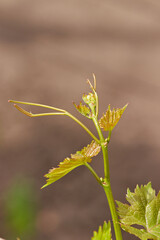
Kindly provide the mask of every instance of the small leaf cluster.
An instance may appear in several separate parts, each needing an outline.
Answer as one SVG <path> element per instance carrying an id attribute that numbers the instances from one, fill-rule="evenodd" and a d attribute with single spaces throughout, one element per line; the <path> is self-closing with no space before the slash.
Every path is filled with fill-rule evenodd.
<path id="1" fill-rule="evenodd" d="M 95 115 L 95 113 L 97 117 L 98 113 L 98 97 L 96 91 L 96 79 L 94 75 L 93 74 L 94 80 L 94 87 L 88 79 L 88 82 L 89 84 L 92 90 L 92 91 L 87 94 L 83 94 L 82 99 L 83 101 L 86 105 L 82 104 L 82 103 L 81 101 L 79 105 L 76 105 L 74 102 L 74 105 L 79 112 L 86 117 L 90 119 L 92 119 L 93 115 Z M 87 105 L 89 106 L 87 108 L 86 104 Z"/>
<path id="2" fill-rule="evenodd" d="M 160 240 L 160 191 L 156 197 L 155 193 L 155 189 L 154 191 L 152 187 L 150 182 L 149 184 L 139 187 L 138 184 L 133 194 L 128 188 L 126 198 L 129 203 L 130 204 L 124 204 L 118 201 L 117 200 L 118 208 L 118 212 L 120 217 L 121 227 L 126 231 L 134 235 L 143 240 L 151 239 L 156 240 Z M 134 224 L 141 226 L 141 228 L 139 229 L 132 225 L 136 225 Z"/>
<path id="3" fill-rule="evenodd" d="M 91 113 L 89 108 L 85 105 L 84 106 L 81 102 L 79 103 L 81 104 L 77 105 L 74 103 L 73 103 L 76 108 L 81 114 L 90 119 L 91 119 Z"/>
<path id="4" fill-rule="evenodd" d="M 109 220 L 108 225 L 105 221 L 102 228 L 101 225 L 98 230 L 98 232 L 94 231 L 93 234 L 93 238 L 92 236 L 91 240 L 112 240 L 111 235 L 111 224 Z"/>

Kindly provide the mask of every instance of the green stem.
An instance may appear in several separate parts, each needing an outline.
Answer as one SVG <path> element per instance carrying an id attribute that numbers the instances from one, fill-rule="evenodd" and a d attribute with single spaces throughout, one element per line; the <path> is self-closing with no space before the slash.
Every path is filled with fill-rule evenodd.
<path id="1" fill-rule="evenodd" d="M 110 141 L 112 131 L 110 130 L 108 135 L 107 142 L 108 144 Z"/>
<path id="2" fill-rule="evenodd" d="M 104 190 L 108 200 L 108 202 L 110 209 L 113 221 L 113 223 L 115 234 L 116 240 L 123 240 L 120 226 L 118 217 L 115 205 L 115 203 L 112 192 L 110 183 L 108 184 L 107 182 L 107 186 L 104 186 Z"/>
<path id="3" fill-rule="evenodd" d="M 109 151 L 106 151 L 107 148 L 106 143 L 101 130 L 97 119 L 98 118 L 94 117 L 92 118 L 98 133 L 100 140 L 100 144 L 102 148 L 103 157 L 104 161 L 104 179 L 107 181 L 109 181 L 110 177 L 109 170 L 108 152 Z"/>
<path id="4" fill-rule="evenodd" d="M 67 116 L 69 116 L 71 118 L 81 126 L 94 140 L 99 144 L 100 144 L 100 142 L 95 136 L 84 124 L 71 114 L 67 112 L 65 112 Z"/>
<path id="5" fill-rule="evenodd" d="M 12 100 L 8 100 L 8 102 L 17 103 L 27 105 L 36 106 L 50 109 L 62 112 L 65 112 L 65 110 L 57 108 L 47 105 L 34 103 L 28 102 L 24 102 Z"/>
<path id="6" fill-rule="evenodd" d="M 97 130 L 100 140 L 100 144 L 102 148 L 103 157 L 104 161 L 104 178 L 103 187 L 107 197 L 110 210 L 113 222 L 114 229 L 116 238 L 116 240 L 122 240 L 122 237 L 121 230 L 117 213 L 114 200 L 110 183 L 109 163 L 108 154 L 108 148 L 107 144 L 109 141 L 111 136 L 111 132 L 109 132 L 109 134 L 107 142 L 106 142 L 104 138 L 101 130 L 96 116 L 94 114 L 93 118 L 92 118 Z"/>

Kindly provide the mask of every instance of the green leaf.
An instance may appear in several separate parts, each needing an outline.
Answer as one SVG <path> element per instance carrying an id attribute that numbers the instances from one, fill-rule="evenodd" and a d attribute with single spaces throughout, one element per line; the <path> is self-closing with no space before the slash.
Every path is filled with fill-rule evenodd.
<path id="1" fill-rule="evenodd" d="M 152 187 L 150 182 L 149 184 L 139 187 L 137 184 L 135 191 L 132 193 L 128 188 L 126 198 L 129 203 L 130 204 L 124 204 L 118 201 L 117 200 L 118 207 L 118 211 L 120 218 L 121 225 L 124 230 L 132 234 L 133 234 L 143 240 L 152 239 L 156 240 L 160 240 L 160 191 L 156 197 L 155 193 L 155 189 L 154 191 Z M 131 225 L 136 225 L 134 224 L 141 226 L 140 230 Z"/>
<path id="2" fill-rule="evenodd" d="M 90 119 L 91 117 L 91 113 L 89 108 L 85 105 L 84 106 L 81 102 L 79 103 L 81 104 L 77 105 L 74 103 L 73 103 L 76 108 L 81 114 Z"/>
<path id="3" fill-rule="evenodd" d="M 76 108 L 81 114 L 90 119 L 95 115 L 96 116 L 98 116 L 98 97 L 96 91 L 96 78 L 94 74 L 93 75 L 94 83 L 94 87 L 91 83 L 89 79 L 87 81 L 90 86 L 90 87 L 92 91 L 87 94 L 83 94 L 82 99 L 86 105 L 87 104 L 90 107 L 88 108 L 85 104 L 84 106 L 81 102 L 79 103 L 81 104 L 77 105 L 74 103 L 73 103 Z"/>
<path id="4" fill-rule="evenodd" d="M 122 115 L 128 104 L 126 104 L 123 108 L 119 109 L 120 108 L 114 109 L 111 111 L 110 106 L 111 105 L 109 105 L 107 110 L 105 114 L 103 114 L 103 115 L 99 121 L 100 127 L 105 131 L 112 131 L 113 129 L 116 125 L 120 119 Z"/>
<path id="5" fill-rule="evenodd" d="M 50 170 L 48 174 L 44 175 L 47 179 L 48 177 L 47 182 L 42 188 L 43 188 L 55 182 L 77 167 L 82 166 L 80 165 L 85 165 L 85 163 L 89 162 L 89 164 L 92 160 L 91 157 L 93 157 L 97 155 L 100 151 L 101 149 L 100 145 L 93 140 L 88 146 L 83 148 L 81 151 L 77 151 L 75 154 L 71 154 L 71 158 L 66 158 L 62 163 L 61 161 L 58 167 L 59 168 L 54 168 Z"/>
<path id="6" fill-rule="evenodd" d="M 152 235 L 153 234 L 148 233 L 143 229 L 138 229 L 134 227 L 122 224 L 121 226 L 123 230 L 129 233 L 134 235 L 140 239 L 144 240 L 151 239 L 158 239 L 156 238 Z"/>
<path id="7" fill-rule="evenodd" d="M 109 220 L 108 225 L 105 221 L 102 228 L 101 225 L 98 230 L 98 232 L 94 231 L 93 234 L 93 238 L 92 236 L 91 240 L 111 240 L 111 225 Z"/>
<path id="8" fill-rule="evenodd" d="M 89 145 L 88 143 L 87 147 L 84 147 L 81 151 L 77 151 L 76 154 L 71 154 L 71 157 L 76 159 L 85 157 L 89 158 L 87 157 L 93 157 L 97 155 L 98 155 L 99 151 L 100 153 L 101 147 L 97 142 L 93 140 Z"/>

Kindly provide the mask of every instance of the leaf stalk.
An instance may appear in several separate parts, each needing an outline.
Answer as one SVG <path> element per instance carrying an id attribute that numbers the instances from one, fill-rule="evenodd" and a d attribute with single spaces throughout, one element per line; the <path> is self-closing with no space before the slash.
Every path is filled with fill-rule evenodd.
<path id="1" fill-rule="evenodd" d="M 98 183 L 102 186 L 103 186 L 103 184 L 101 180 L 97 174 L 91 166 L 86 162 L 85 161 L 85 165 L 90 171 L 96 179 Z"/>

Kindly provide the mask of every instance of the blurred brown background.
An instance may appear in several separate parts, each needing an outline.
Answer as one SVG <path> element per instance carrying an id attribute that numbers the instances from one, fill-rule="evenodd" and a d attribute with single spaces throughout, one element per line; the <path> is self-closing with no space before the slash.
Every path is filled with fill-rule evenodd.
<path id="1" fill-rule="evenodd" d="M 47 104 L 66 109 L 84 121 L 84 117 L 79 116 L 71 102 L 80 102 L 82 93 L 90 91 L 85 81 L 89 77 L 92 81 L 92 73 L 96 73 L 100 105 L 100 115 L 104 112 L 109 104 L 114 107 L 122 107 L 129 101 L 129 105 L 118 125 L 113 132 L 109 151 L 112 186 L 115 198 L 124 202 L 127 186 L 132 190 L 136 184 L 145 184 L 150 181 L 156 190 L 160 189 L 159 175 L 160 161 L 159 141 L 160 135 L 160 111 L 159 107 L 160 91 L 160 0 L 115 0 L 109 1 L 87 0 L 83 1 L 77 0 L 58 1 L 54 0 L 0 0 L 0 146 L 0 164 L 1 168 L 0 181 L 0 237 L 14 240 L 10 226 L 7 221 L 8 208 L 5 201 L 11 207 L 13 201 L 7 198 L 8 193 L 18 179 L 24 179 L 31 183 L 34 194 L 30 194 L 31 202 L 36 204 L 35 233 L 25 239 L 66 240 L 87 240 L 91 238 L 93 230 L 97 230 L 99 225 L 106 219 L 110 218 L 107 202 L 103 192 L 86 168 L 80 167 L 46 189 L 40 190 L 45 181 L 43 176 L 51 167 L 55 166 L 66 157 L 88 144 L 92 139 L 75 123 L 66 117 L 47 117 L 31 119 L 19 113 L 12 105 L 7 103 L 7 99 L 13 99 Z M 99 174 L 103 176 L 101 156 L 98 156 L 92 164 Z M 40 112 L 44 109 L 25 107 L 33 112 Z M 136 238 L 124 233 L 124 239 L 136 239 Z M 91 130 L 95 131 L 93 126 L 88 119 L 87 125 Z"/>

